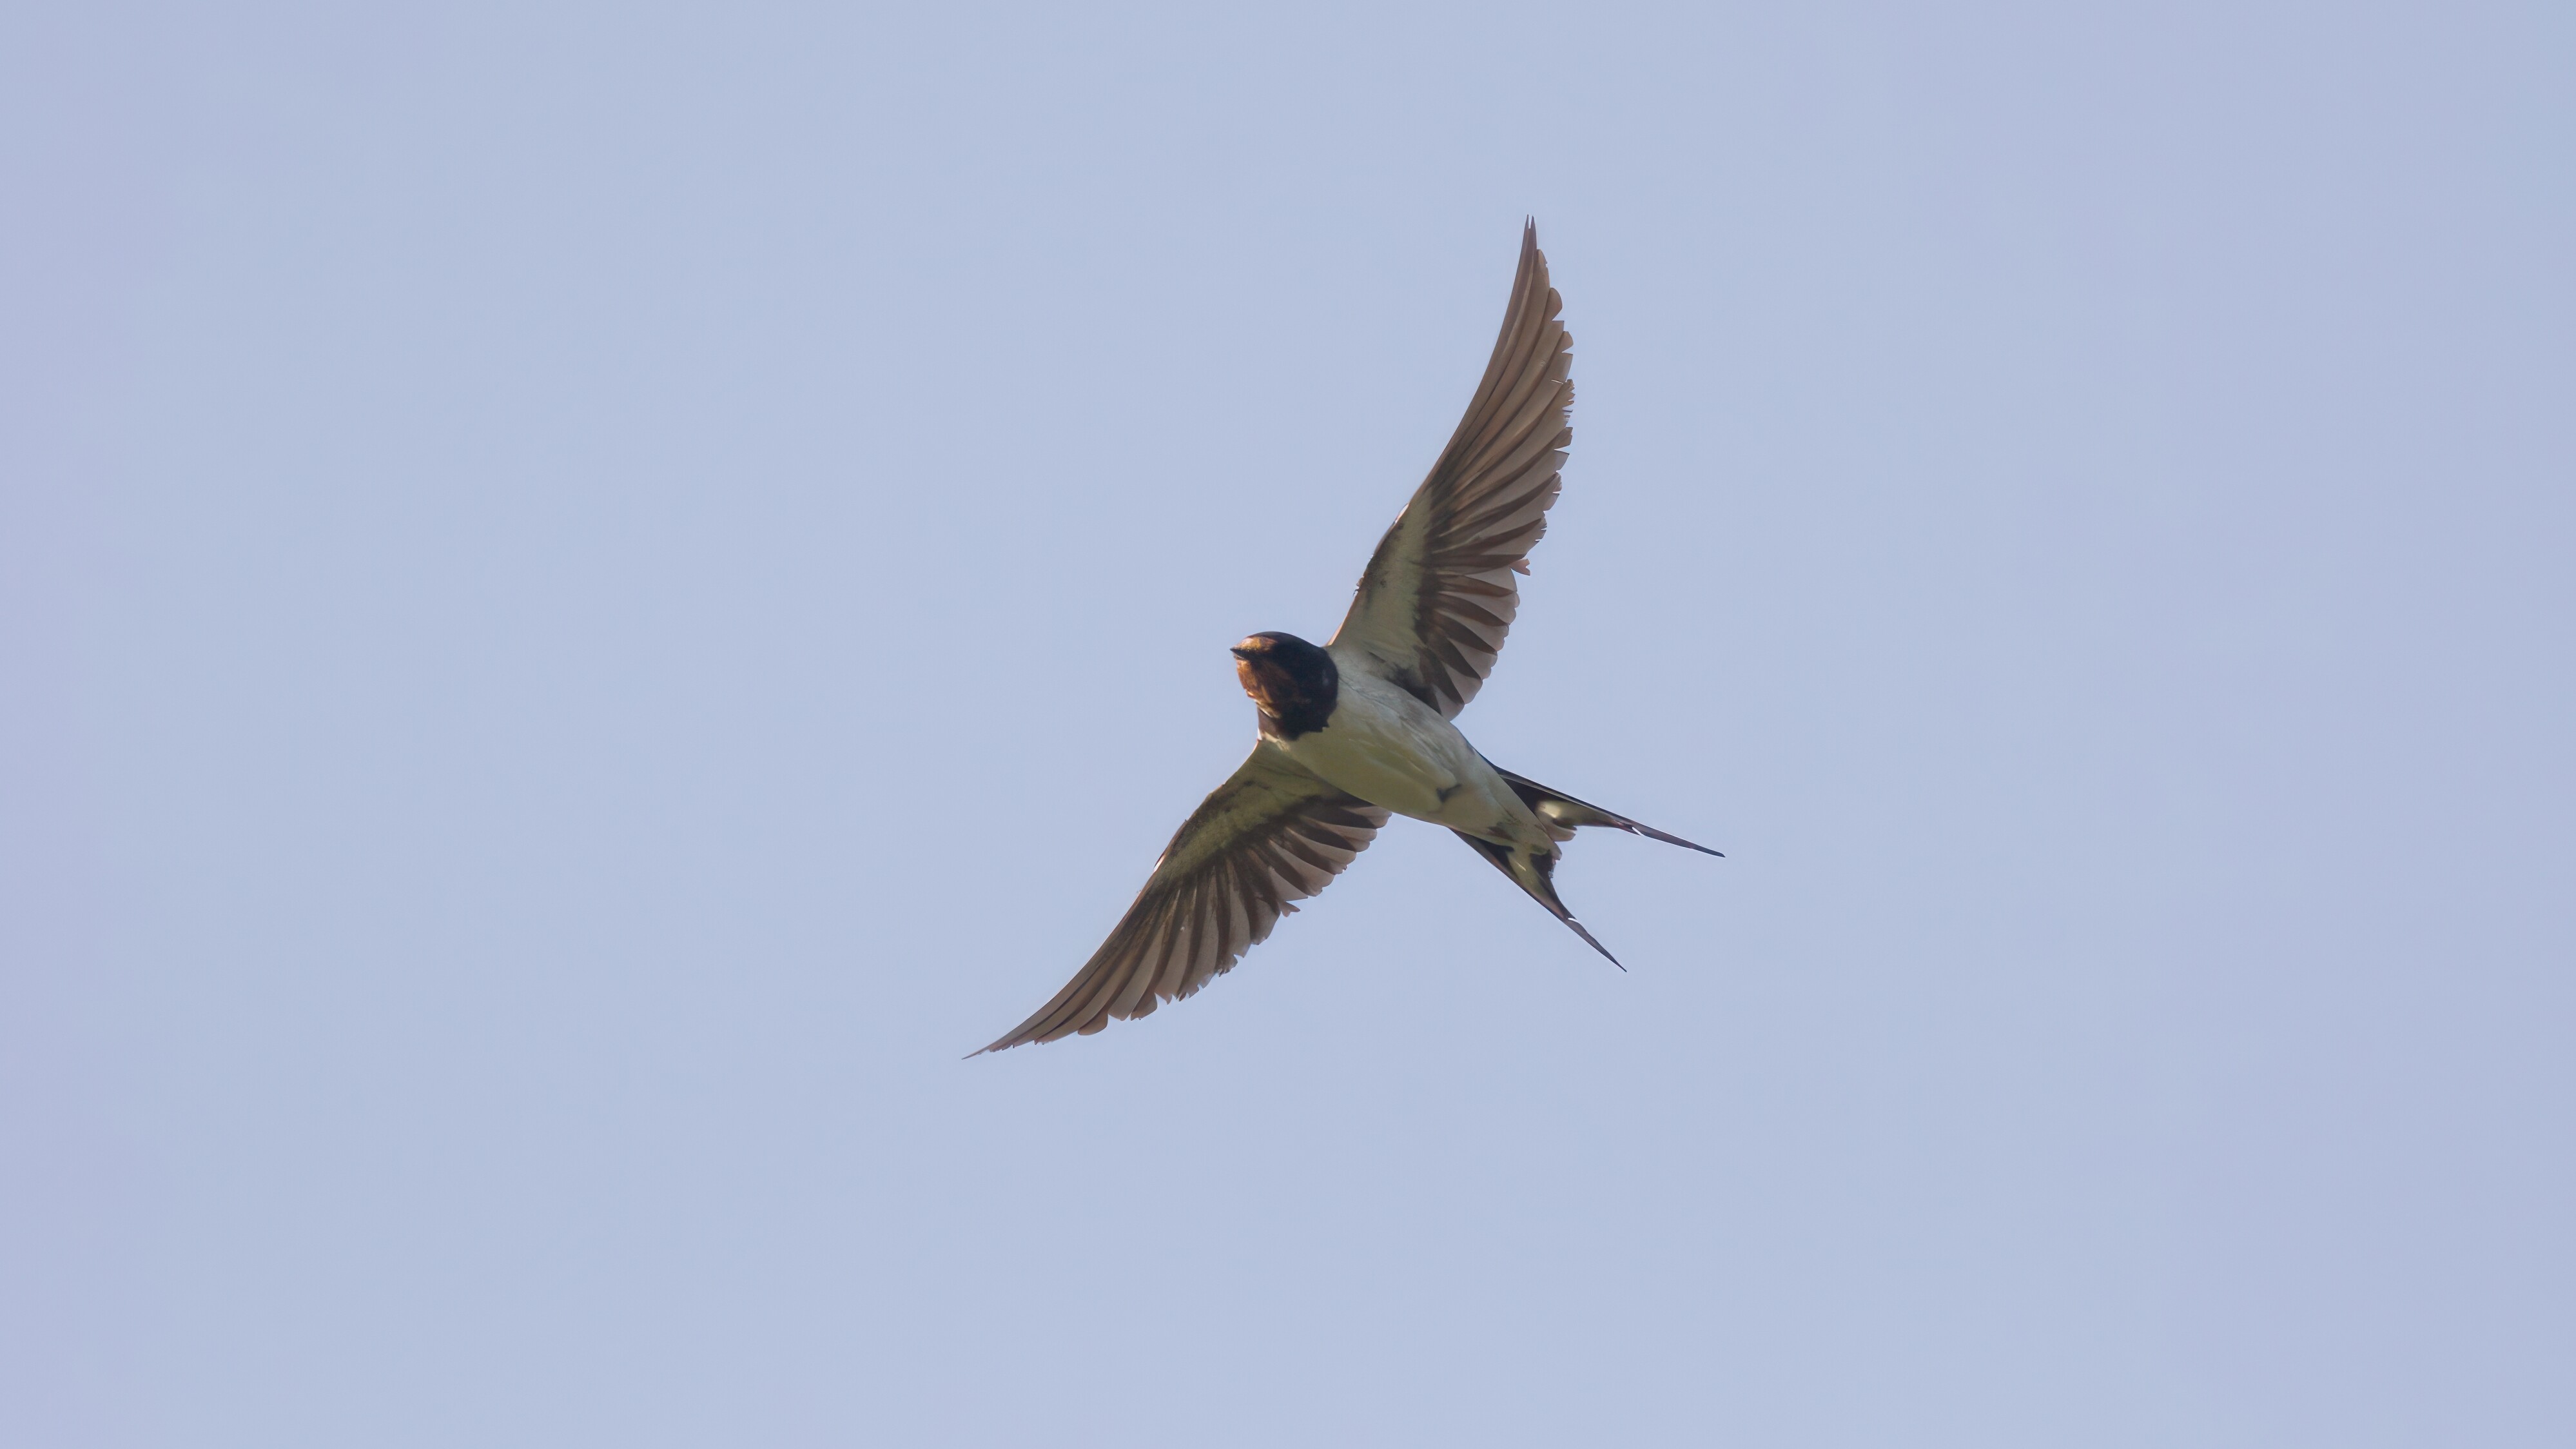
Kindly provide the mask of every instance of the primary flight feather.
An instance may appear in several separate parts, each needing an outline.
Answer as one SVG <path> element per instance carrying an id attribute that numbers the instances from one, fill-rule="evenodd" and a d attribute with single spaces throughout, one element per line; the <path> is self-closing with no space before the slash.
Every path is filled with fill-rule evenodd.
<path id="1" fill-rule="evenodd" d="M 1551 878 L 1561 845 L 1579 826 L 1613 827 L 1715 855 L 1706 849 L 1492 766 L 1450 722 L 1481 688 L 1518 610 L 1517 578 L 1558 493 L 1569 430 L 1571 345 L 1533 224 L 1526 227 L 1504 323 L 1483 377 L 1447 447 L 1369 559 L 1348 616 L 1325 647 L 1279 632 L 1258 633 L 1233 646 L 1240 683 L 1255 703 L 1259 737 L 1246 761 L 1181 825 L 1130 908 L 1096 952 L 1050 1002 L 984 1051 L 1090 1033 L 1190 994 L 1224 971 L 1353 860 L 1394 812 L 1448 827 L 1602 955 L 1610 956 L 1559 900 Z"/>

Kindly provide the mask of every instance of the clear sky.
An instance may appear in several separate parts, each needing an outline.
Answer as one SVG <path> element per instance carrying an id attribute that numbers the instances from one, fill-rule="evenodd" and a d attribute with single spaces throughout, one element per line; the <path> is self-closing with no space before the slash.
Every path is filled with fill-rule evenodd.
<path id="1" fill-rule="evenodd" d="M 14 6 L 0 22 L 0 1226 L 0 1441 L 32 1447 L 968 1445 L 2556 1446 L 2576 1442 L 2576 853 L 2569 836 L 2576 695 L 2576 13 L 2563 6 Z M 1729 853 L 1587 835 L 1558 879 L 1623 976 L 1439 830 L 1398 820 L 1343 879 L 1204 995 L 1095 1037 L 963 1062 L 1053 993 L 1119 915 L 1167 835 L 1251 738 L 1225 646 L 1256 628 L 1329 635 L 1366 554 L 1448 434 L 1491 345 L 1524 214 L 1536 216 L 1577 346 L 1573 457 L 1508 650 L 1461 725 L 1498 762 Z"/>

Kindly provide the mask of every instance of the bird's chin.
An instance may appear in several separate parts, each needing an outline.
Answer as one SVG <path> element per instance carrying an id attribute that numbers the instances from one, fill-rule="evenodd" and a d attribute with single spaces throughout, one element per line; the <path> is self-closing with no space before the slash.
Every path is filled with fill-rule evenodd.
<path id="1" fill-rule="evenodd" d="M 1238 680 L 1246 695 L 1267 713 L 1276 713 L 1275 704 L 1276 692 L 1271 681 L 1265 677 L 1265 671 L 1249 659 L 1240 659 L 1237 665 Z"/>

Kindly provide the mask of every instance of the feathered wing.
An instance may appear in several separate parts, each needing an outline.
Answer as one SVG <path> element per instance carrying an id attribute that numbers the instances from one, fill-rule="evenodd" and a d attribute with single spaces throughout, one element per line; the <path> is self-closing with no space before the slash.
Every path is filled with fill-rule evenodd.
<path id="1" fill-rule="evenodd" d="M 1051 1001 L 984 1052 L 1101 1030 L 1110 1020 L 1149 1015 L 1162 1001 L 1190 996 L 1265 938 L 1293 902 L 1316 895 L 1367 846 L 1389 813 L 1323 783 L 1266 741 L 1191 814 L 1167 846 L 1138 897 L 1093 956 Z"/>
<path id="2" fill-rule="evenodd" d="M 1506 317 L 1483 378 L 1449 444 L 1372 556 L 1358 587 L 1357 598 L 1332 642 L 1337 655 L 1362 654 L 1383 674 L 1449 718 L 1474 697 L 1499 653 L 1517 609 L 1516 573 L 1526 572 L 1525 556 L 1545 531 L 1544 515 L 1559 493 L 1561 468 L 1570 439 L 1570 339 L 1558 316 L 1560 305 L 1531 224 L 1527 226 Z"/>

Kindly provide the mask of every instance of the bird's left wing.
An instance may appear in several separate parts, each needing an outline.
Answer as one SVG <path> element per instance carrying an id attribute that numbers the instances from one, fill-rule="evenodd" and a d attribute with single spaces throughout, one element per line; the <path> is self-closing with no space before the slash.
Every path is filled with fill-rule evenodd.
<path id="1" fill-rule="evenodd" d="M 1138 897 L 1093 956 L 1055 997 L 1021 1025 L 982 1050 L 991 1051 L 1103 1029 L 1110 1020 L 1149 1015 L 1162 1001 L 1189 996 L 1266 937 L 1292 902 L 1318 894 L 1368 844 L 1389 813 L 1340 791 L 1297 766 L 1265 739 L 1235 773 L 1207 797 L 1170 841 Z"/>
<path id="2" fill-rule="evenodd" d="M 1558 316 L 1561 306 L 1532 226 L 1527 226 L 1506 316 L 1483 377 L 1452 439 L 1369 560 L 1350 610 L 1331 644 L 1337 657 L 1368 666 L 1450 719 L 1474 698 L 1502 647 L 1519 605 L 1515 574 L 1526 572 L 1525 556 L 1545 531 L 1545 514 L 1559 493 L 1560 471 L 1570 439 L 1570 340 Z"/>

